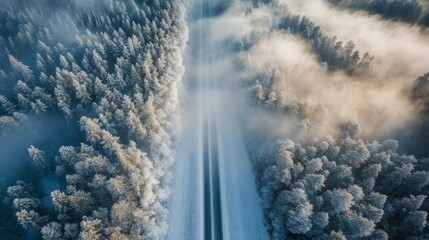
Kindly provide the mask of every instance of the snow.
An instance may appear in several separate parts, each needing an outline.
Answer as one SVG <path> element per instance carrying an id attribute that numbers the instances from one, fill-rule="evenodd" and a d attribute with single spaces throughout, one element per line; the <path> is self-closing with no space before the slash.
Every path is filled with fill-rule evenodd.
<path id="1" fill-rule="evenodd" d="M 242 140 L 237 113 L 234 104 L 227 94 L 218 94 L 223 97 L 218 97 L 218 130 L 219 142 L 220 168 L 222 182 L 221 185 L 223 192 L 223 217 L 224 229 L 226 230 L 225 239 L 269 239 L 264 223 L 263 213 L 258 195 L 255 181 L 255 177 L 252 171 L 251 163 L 249 159 Z"/>
<path id="2" fill-rule="evenodd" d="M 223 239 L 270 239 L 265 227 L 263 214 L 250 161 L 245 150 L 236 109 L 237 101 L 234 100 L 233 89 L 226 84 L 233 77 L 229 74 L 232 64 L 225 64 L 223 59 L 221 64 L 213 57 L 221 51 L 217 46 L 223 45 L 215 42 L 210 36 L 215 33 L 210 24 L 213 18 L 203 18 L 202 3 L 194 5 L 190 12 L 201 16 L 191 16 L 195 21 L 189 23 L 190 39 L 185 56 L 186 74 L 185 72 L 186 97 L 184 101 L 182 118 L 183 122 L 181 143 L 177 150 L 177 162 L 170 206 L 170 226 L 168 239 L 204 239 L 204 197 L 204 150 L 204 139 L 211 136 L 203 136 L 203 127 L 209 120 L 209 116 L 214 114 L 216 119 L 217 131 L 220 188 L 222 219 Z M 209 149 L 215 149 L 212 141 Z M 216 45 L 216 52 L 212 51 Z M 220 42 L 225 39 L 216 39 Z"/>
<path id="3" fill-rule="evenodd" d="M 182 143 L 178 151 L 176 172 L 173 187 L 170 208 L 171 215 L 170 220 L 170 229 L 168 239 L 203 239 L 204 229 L 203 222 L 204 218 L 203 199 L 203 175 L 202 143 L 200 131 L 202 127 L 200 126 L 201 122 L 201 118 L 196 118 L 192 119 L 184 118 L 185 125 L 183 129 Z M 196 109 L 191 109 L 188 116 L 193 116 L 200 115 Z"/>

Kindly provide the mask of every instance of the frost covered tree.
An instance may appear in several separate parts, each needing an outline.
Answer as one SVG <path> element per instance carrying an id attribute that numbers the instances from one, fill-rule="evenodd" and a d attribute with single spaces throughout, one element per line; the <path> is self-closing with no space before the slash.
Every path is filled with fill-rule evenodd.
<path id="1" fill-rule="evenodd" d="M 305 41 L 309 45 L 321 64 L 327 67 L 328 71 L 342 71 L 351 76 L 359 76 L 365 74 L 374 58 L 367 52 L 363 53 L 356 49 L 353 41 L 345 42 L 338 40 L 336 36 L 329 36 L 323 32 L 321 27 L 307 17 L 293 14 L 288 9 L 286 4 L 282 4 L 277 1 L 268 0 L 266 1 L 253 1 L 255 9 L 259 7 L 272 9 L 273 19 L 268 25 L 264 31 L 256 30 L 253 31 L 238 43 L 238 51 L 245 51 L 249 49 L 259 41 L 264 40 L 273 33 L 283 33 L 296 35 Z"/>
<path id="2" fill-rule="evenodd" d="M 428 208 L 422 204 L 426 198 L 428 190 L 429 172 L 419 170 L 420 166 L 426 163 L 426 159 L 416 159 L 412 156 L 401 155 L 396 152 L 398 147 L 397 142 L 390 140 L 380 143 L 376 142 L 368 143 L 348 137 L 336 141 L 329 137 L 323 140 L 316 140 L 304 145 L 287 140 L 277 142 L 254 156 L 253 160 L 256 167 L 257 177 L 263 203 L 272 235 L 275 239 L 306 238 L 329 239 L 332 234 L 342 236 L 346 239 L 359 239 L 366 238 L 377 239 L 377 236 L 388 236 L 395 239 L 411 236 L 419 237 L 427 234 L 426 219 Z"/>
<path id="3" fill-rule="evenodd" d="M 342 70 L 351 75 L 356 75 L 363 74 L 367 69 L 374 58 L 367 53 L 366 53 L 361 56 L 358 50 L 354 49 L 354 44 L 351 40 L 345 44 L 341 41 L 338 41 L 336 37 L 328 37 L 322 32 L 320 27 L 306 17 L 302 17 L 298 15 L 293 15 L 289 14 L 282 18 L 279 23 L 278 28 L 298 35 L 310 43 L 313 50 L 317 55 L 321 63 L 326 63 L 329 70 L 333 71 L 338 70 Z"/>
<path id="4" fill-rule="evenodd" d="M 173 124 L 176 118 L 177 96 L 176 92 L 183 72 L 181 65 L 181 53 L 186 37 L 186 27 L 184 21 L 184 1 L 157 1 L 152 3 L 136 0 L 71 1 L 54 0 L 50 1 L 4 1 L 0 3 L 0 74 L 2 84 L 0 91 L 0 137 L 6 139 L 21 131 L 27 131 L 31 139 L 37 139 L 26 147 L 32 165 L 15 185 L 8 188 L 3 209 L 9 209 L 7 214 L 19 224 L 9 221 L 1 224 L 0 235 L 15 239 L 82 239 L 164 239 L 167 228 L 167 204 L 173 160 L 172 153 L 173 140 L 176 133 Z M 38 125 L 47 125 L 48 133 L 40 134 L 45 130 Z"/>
<path id="5" fill-rule="evenodd" d="M 251 110 L 268 116 L 279 117 L 284 121 L 288 121 L 290 128 L 283 133 L 265 131 L 265 122 L 256 126 L 250 121 L 243 120 L 248 148 L 257 178 L 258 187 L 270 234 L 273 239 L 424 239 L 428 236 L 426 217 L 429 210 L 426 201 L 429 187 L 427 158 L 420 158 L 428 154 L 419 154 L 418 158 L 411 155 L 403 155 L 398 142 L 393 140 L 386 140 L 382 142 L 358 138 L 362 127 L 356 120 L 335 121 L 333 137 L 327 136 L 324 131 L 327 121 L 332 121 L 323 102 L 315 103 L 303 96 L 288 92 L 288 83 L 282 72 L 294 71 L 296 66 L 283 66 L 282 60 L 275 64 L 270 62 L 256 70 L 249 78 L 253 82 L 249 92 L 253 105 Z M 322 65 L 326 66 L 328 77 L 335 77 L 334 72 L 342 72 L 357 80 L 366 73 L 374 57 L 356 49 L 352 41 L 345 43 L 325 34 L 320 27 L 305 16 L 293 15 L 284 7 L 288 2 L 280 3 L 276 1 L 252 1 L 256 7 L 269 8 L 273 14 L 268 22 L 275 23 L 266 30 L 255 30 L 238 44 L 238 51 L 247 55 L 252 46 L 274 35 L 287 34 L 296 35 L 306 43 Z M 392 19 L 419 23 L 421 6 L 417 1 L 379 1 L 335 1 L 338 6 L 343 3 L 348 5 L 367 3 L 391 6 Z M 424 116 L 427 109 L 427 76 L 422 76 L 411 90 L 412 99 Z M 253 59 L 242 57 L 248 61 L 242 64 L 243 71 L 253 71 L 247 64 Z M 309 91 L 298 87 L 300 93 Z M 420 149 L 428 149 L 423 143 Z M 294 140 L 283 140 L 278 138 L 290 138 Z M 416 143 L 415 139 L 409 143 Z"/>

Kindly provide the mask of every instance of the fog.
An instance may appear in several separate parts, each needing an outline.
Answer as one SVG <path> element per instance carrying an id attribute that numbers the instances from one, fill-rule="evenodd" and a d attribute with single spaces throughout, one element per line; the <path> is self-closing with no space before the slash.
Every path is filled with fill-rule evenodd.
<path id="1" fill-rule="evenodd" d="M 298 103 L 305 106 L 305 114 L 298 117 L 275 113 L 269 111 L 264 114 L 255 114 L 248 118 L 254 127 L 267 125 L 273 135 L 304 140 L 327 135 L 338 136 L 344 124 L 359 124 L 361 132 L 360 136 L 367 139 L 386 139 L 410 128 L 418 116 L 418 106 L 409 100 L 409 91 L 415 79 L 428 71 L 429 53 L 428 37 L 420 28 L 402 23 L 388 21 L 360 12 L 333 9 L 323 0 L 309 1 L 294 1 L 282 0 L 277 9 L 264 6 L 248 11 L 249 5 L 236 2 L 224 14 L 212 20 L 213 41 L 219 43 L 215 69 L 222 72 L 226 69 L 231 69 L 227 75 L 236 77 L 229 78 L 238 83 L 252 85 L 261 72 L 275 71 L 275 79 L 267 92 L 275 92 L 280 105 L 287 106 Z M 318 60 L 310 45 L 298 36 L 282 31 L 276 30 L 274 26 L 288 11 L 309 17 L 327 36 L 337 36 L 338 41 L 346 42 L 352 40 L 362 56 L 366 52 L 375 57 L 365 74 L 352 76 L 341 71 L 328 71 L 325 65 Z M 250 97 L 251 87 L 236 86 L 235 95 L 237 104 L 243 112 L 252 111 L 259 111 Z M 242 51 L 237 55 L 224 50 L 234 42 L 251 39 L 251 48 Z M 238 68 L 228 68 L 233 64 L 238 62 L 245 66 L 245 70 Z M 306 131 L 299 130 L 308 119 L 311 121 Z"/>
<path id="2" fill-rule="evenodd" d="M 341 73 L 330 73 L 319 63 L 314 55 L 309 51 L 308 46 L 299 39 L 289 36 L 274 34 L 251 49 L 251 68 L 263 69 L 273 64 L 280 72 L 279 79 L 273 87 L 273 91 L 281 93 L 283 104 L 291 104 L 295 101 L 306 101 L 320 103 L 326 108 L 327 119 L 325 119 L 328 128 L 321 133 L 335 134 L 335 127 L 343 122 L 360 122 L 363 130 L 362 134 L 367 137 L 383 136 L 395 129 L 403 127 L 414 115 L 414 110 L 408 100 L 407 96 L 402 93 L 404 84 L 392 82 L 388 84 L 368 80 L 360 81 Z M 314 118 L 309 112 L 309 118 Z"/>
<path id="3" fill-rule="evenodd" d="M 359 50 L 363 52 L 368 52 L 376 58 L 372 64 L 370 80 L 376 80 L 384 82 L 389 82 L 396 81 L 409 83 L 421 75 L 428 71 L 429 51 L 429 37 L 427 33 L 419 27 L 404 23 L 383 20 L 378 16 L 372 16 L 362 12 L 353 12 L 332 8 L 325 0 L 303 1 L 299 1 L 281 0 L 282 4 L 287 5 L 290 10 L 296 14 L 305 15 L 322 27 L 323 31 L 332 36 L 337 36 L 339 40 L 346 41 L 353 40 Z"/>
<path id="4" fill-rule="evenodd" d="M 202 67 L 202 72 L 210 68 L 217 73 L 217 83 L 227 89 L 234 106 L 240 114 L 241 127 L 254 168 L 269 230 L 274 239 L 321 237 L 319 230 L 311 231 L 322 224 L 328 234 L 332 234 L 329 228 L 340 229 L 347 238 L 361 238 L 370 236 L 376 239 L 396 238 L 407 234 L 394 225 L 399 221 L 403 227 L 407 224 L 386 207 L 381 209 L 379 218 L 373 218 L 348 204 L 345 210 L 329 213 L 324 212 L 331 192 L 326 189 L 346 189 L 353 181 L 368 194 L 367 187 L 372 191 L 387 194 L 382 203 L 391 208 L 397 195 L 402 194 L 400 202 L 410 195 L 406 189 L 417 189 L 413 187 L 398 188 L 402 183 L 392 186 L 398 175 L 386 173 L 416 162 L 404 176 L 417 176 L 424 167 L 418 168 L 424 162 L 398 152 L 398 143 L 391 139 L 399 140 L 399 145 L 404 144 L 398 136 L 415 128 L 415 123 L 421 118 L 418 103 L 410 100 L 410 91 L 417 78 L 429 70 L 429 42 L 425 30 L 413 25 L 384 20 L 377 16 L 333 8 L 324 1 L 291 1 L 257 7 L 235 2 L 224 14 L 211 19 L 211 37 L 215 53 L 208 66 Z M 312 41 L 318 40 L 299 32 L 295 34 L 288 28 L 280 29 L 279 23 L 289 14 L 305 16 L 321 27 L 324 36 L 337 37 L 333 47 L 337 51 L 343 50 L 336 41 L 343 41 L 343 46 L 351 39 L 362 57 L 366 51 L 374 58 L 366 72 L 352 73 L 345 68 L 328 66 L 337 62 L 322 62 L 319 50 Z M 318 168 L 320 181 L 307 180 L 315 176 L 309 169 L 309 161 L 319 162 Z M 422 213 L 421 222 L 419 217 L 409 215 L 414 221 L 409 228 L 417 228 L 416 221 L 426 225 L 426 213 Z M 380 167 L 373 180 L 363 173 L 375 166 Z M 316 186 L 320 184 L 320 198 L 315 198 L 311 188 Z M 335 194 L 332 206 L 337 207 L 343 194 Z M 326 215 L 325 222 L 313 216 L 317 210 Z M 363 206 L 351 189 L 349 198 Z M 305 180 L 289 180 L 297 176 L 307 176 Z M 416 145 L 422 139 L 414 138 L 410 141 Z M 351 176 L 349 180 L 341 179 L 345 175 Z M 416 230 L 415 235 L 421 235 L 422 230 Z M 339 145 L 335 147 L 327 147 L 333 143 Z M 376 212 L 375 207 L 367 212 Z"/>

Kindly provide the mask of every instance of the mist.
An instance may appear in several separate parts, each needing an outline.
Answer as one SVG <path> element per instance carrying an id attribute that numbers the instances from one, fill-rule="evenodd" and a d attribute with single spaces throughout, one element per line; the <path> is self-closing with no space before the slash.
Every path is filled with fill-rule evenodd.
<path id="1" fill-rule="evenodd" d="M 352 208 L 332 214 L 324 204 L 320 204 L 311 189 L 315 186 L 320 186 L 320 197 L 329 202 L 330 194 L 335 192 L 333 199 L 340 199 L 355 186 L 360 186 L 369 197 L 371 190 L 385 194 L 388 203 L 405 200 L 410 193 L 396 184 L 398 195 L 392 194 L 388 182 L 393 181 L 394 171 L 408 162 L 415 170 L 409 172 L 407 177 L 417 176 L 426 160 L 400 154 L 417 154 L 416 149 L 398 147 L 406 144 L 403 134 L 415 128 L 415 124 L 422 118 L 420 102 L 412 100 L 411 91 L 417 78 L 428 71 L 429 53 L 429 43 L 425 30 L 418 26 L 389 20 L 362 12 L 334 8 L 325 1 L 274 1 L 267 4 L 257 4 L 236 2 L 220 15 L 211 17 L 209 30 L 215 53 L 207 64 L 198 67 L 204 73 L 209 68 L 214 72 L 224 98 L 231 98 L 230 104 L 238 112 L 245 143 L 253 164 L 263 208 L 271 236 L 280 239 L 291 236 L 321 237 L 324 230 L 326 239 L 330 239 L 337 233 L 352 238 L 361 238 L 371 236 L 377 239 L 406 235 L 406 230 L 396 230 L 394 218 L 386 208 L 371 209 L 380 213 L 379 217 L 367 216 L 366 207 Z M 298 15 L 306 17 L 335 42 L 333 48 L 340 52 L 345 48 L 362 57 L 366 52 L 374 58 L 366 69 L 354 72 L 340 66 L 332 66 L 336 61 L 323 61 L 311 37 L 305 38 L 306 34 L 279 27 L 286 15 Z M 374 179 L 360 174 L 380 163 L 383 167 L 379 177 Z M 347 221 L 359 218 L 359 227 L 348 228 Z M 414 224 L 415 232 L 409 234 L 419 235 L 423 231 L 419 224 Z M 421 217 L 411 216 L 416 221 L 426 223 L 424 212 Z M 392 228 L 385 228 L 379 221 L 391 223 Z M 423 139 L 413 138 L 411 144 L 417 145 Z M 313 163 L 318 166 L 315 175 L 311 167 Z M 201 103 L 210 106 L 210 101 Z M 361 197 L 352 196 L 357 201 Z M 197 20 L 190 24 L 199 24 Z M 384 160 L 378 162 L 381 155 Z M 338 216 L 345 214 L 345 219 Z"/>
<path id="2" fill-rule="evenodd" d="M 427 54 L 429 47 L 427 43 L 429 39 L 426 30 L 422 30 L 419 26 L 415 26 L 408 24 L 395 21 L 384 20 L 376 15 L 370 15 L 364 12 L 352 12 L 331 7 L 327 2 L 322 0 L 310 1 L 295 1 L 281 0 L 282 4 L 286 4 L 290 10 L 299 14 L 307 16 L 321 26 L 324 31 L 333 36 L 337 36 L 340 40 L 344 41 L 353 40 L 358 49 L 370 53 L 376 57 L 372 67 L 371 76 L 374 80 L 389 82 L 393 80 L 403 82 L 411 82 L 421 75 L 428 71 L 427 64 L 429 57 Z M 331 17 L 326 18 L 327 14 Z"/>
<path id="3" fill-rule="evenodd" d="M 219 49 L 225 49 L 228 43 L 252 39 L 250 47 L 236 54 L 220 51 L 216 60 L 216 68 L 223 69 L 235 62 L 245 66 L 246 72 L 239 68 L 230 69 L 227 74 L 231 80 L 227 84 L 235 81 L 252 85 L 244 91 L 241 85 L 234 90 L 237 103 L 242 110 L 256 111 L 252 98 L 245 96 L 246 92 L 251 92 L 254 80 L 262 81 L 260 73 L 275 72 L 272 82 L 266 86 L 265 93 L 275 93 L 277 105 L 282 109 L 295 104 L 302 105 L 299 116 L 276 114 L 276 118 L 268 114 L 255 114 L 251 120 L 256 125 L 261 126 L 265 123 L 273 122 L 275 135 L 282 131 L 286 137 L 304 140 L 327 135 L 339 136 L 345 125 L 359 124 L 360 137 L 370 140 L 379 140 L 391 138 L 411 127 L 419 116 L 419 106 L 410 100 L 409 91 L 417 77 L 421 76 L 428 70 L 429 54 L 428 36 L 418 27 L 403 23 L 387 21 L 375 16 L 371 16 L 362 12 L 352 12 L 333 8 L 325 1 L 281 1 L 275 9 L 264 6 L 247 11 L 250 5 L 238 2 L 229 7 L 225 13 L 212 21 L 214 31 L 213 36 L 214 42 L 219 42 Z M 306 16 L 320 26 L 325 34 L 337 37 L 338 41 L 346 42 L 352 40 L 356 48 L 362 54 L 367 51 L 374 58 L 365 74 L 350 75 L 343 71 L 330 71 L 319 60 L 308 43 L 298 36 L 275 28 L 281 17 L 289 11 Z M 305 132 L 297 130 L 297 125 L 301 126 L 307 120 L 311 120 Z"/>
<path id="4" fill-rule="evenodd" d="M 0 219 L 0 234 L 10 238 L 119 239 L 216 239 L 220 236 L 242 239 L 334 239 L 400 239 L 404 236 L 428 238 L 427 224 L 429 185 L 428 159 L 429 99 L 429 32 L 423 21 L 429 8 L 429 1 L 409 1 L 422 10 L 409 22 L 403 12 L 378 13 L 364 7 L 354 8 L 327 0 L 191 0 L 185 1 L 85 0 L 5 0 L 0 5 L 0 120 L 0 194 L 0 209 L 6 213 Z M 407 2 L 393 7 L 407 11 Z M 380 0 L 380 4 L 394 5 L 394 1 Z"/>

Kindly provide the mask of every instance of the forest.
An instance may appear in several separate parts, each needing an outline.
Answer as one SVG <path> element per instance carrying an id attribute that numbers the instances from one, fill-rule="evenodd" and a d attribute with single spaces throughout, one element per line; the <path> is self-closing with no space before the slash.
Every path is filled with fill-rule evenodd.
<path id="1" fill-rule="evenodd" d="M 180 84 L 183 67 L 181 63 L 181 52 L 186 40 L 186 26 L 184 22 L 184 7 L 180 1 L 155 1 L 150 4 L 144 1 L 127 0 L 79 1 L 46 0 L 42 1 L 8 1 L 0 3 L 0 82 L 0 114 L 1 152 L 13 158 L 1 161 L 16 161 L 13 157 L 22 158 L 20 172 L 3 183 L 2 196 L 0 233 L 1 239 L 143 239 L 163 239 L 167 231 L 167 203 L 173 162 L 172 147 L 176 132 L 174 126 L 178 118 L 176 111 L 178 101 L 177 90 Z M 10 151 L 20 151 L 24 154 L 16 155 Z"/>
<path id="2" fill-rule="evenodd" d="M 344 84 L 341 88 L 360 86 L 364 89 L 379 88 L 385 84 L 385 79 L 378 80 L 374 72 L 381 63 L 375 63 L 377 56 L 356 49 L 356 45 L 351 39 L 346 43 L 339 41 L 337 36 L 329 37 L 322 28 L 306 16 L 282 13 L 272 23 L 269 30 L 255 30 L 242 40 L 244 47 L 239 50 L 253 53 L 254 57 L 242 57 L 244 71 L 252 71 L 246 81 L 250 90 L 249 97 L 253 99 L 253 112 L 283 117 L 283 121 L 288 121 L 292 129 L 287 134 L 271 132 L 268 128 L 256 129 L 256 123 L 248 120 L 248 126 L 244 128 L 248 136 L 247 145 L 253 164 L 263 208 L 270 234 L 273 239 L 428 239 L 427 223 L 429 180 L 427 149 L 428 74 L 422 71 L 418 77 L 401 84 L 401 97 L 412 106 L 414 117 L 407 130 L 397 132 L 387 137 L 381 137 L 378 132 L 363 133 L 370 123 L 364 112 L 372 107 L 372 114 L 383 114 L 383 108 L 378 109 L 370 100 L 361 100 L 365 105 L 363 111 L 357 111 L 357 117 L 343 118 L 336 114 L 340 92 L 336 84 Z M 338 1 L 330 0 L 323 4 L 334 11 L 351 10 L 351 14 L 362 11 L 402 25 L 407 24 L 425 33 L 427 10 L 417 1 Z M 259 59 L 266 48 L 254 50 L 278 33 L 297 36 L 292 40 L 308 46 L 315 57 L 314 61 L 323 66 L 326 76 L 310 75 L 309 83 L 303 83 L 306 72 L 313 69 L 300 62 L 294 66 L 302 69 L 295 72 L 284 64 L 288 60 L 277 60 L 275 56 Z M 264 12 L 268 8 L 272 15 L 284 6 L 281 1 L 253 2 L 255 12 L 257 8 Z M 330 97 L 322 98 L 317 102 L 311 99 L 321 91 L 329 91 L 330 86 L 336 90 L 331 93 L 339 95 L 331 109 Z M 321 88 L 311 90 L 313 83 Z M 345 80 L 333 80 L 339 76 Z M 328 81 L 319 85 L 316 81 Z"/>
<path id="3" fill-rule="evenodd" d="M 204 0 L 2 0 L 0 4 L 0 164 L 0 239 L 86 240 L 183 239 L 171 233 L 172 226 L 183 228 L 197 221 L 187 212 L 179 222 L 172 221 L 174 196 L 202 196 L 200 205 L 206 204 L 205 188 L 174 189 L 187 179 L 179 179 L 182 160 L 179 156 L 181 145 L 193 150 L 187 160 L 206 159 L 210 148 L 210 160 L 227 156 L 224 162 L 232 162 L 239 145 L 243 143 L 254 178 L 256 197 L 261 208 L 263 227 L 270 239 L 354 240 L 359 239 L 429 239 L 428 215 L 429 207 L 429 2 L 425 0 L 224 0 L 208 2 Z M 225 186 L 232 185 L 233 170 L 223 166 L 221 161 L 219 189 L 222 212 L 228 212 L 229 197 Z M 223 108 L 200 116 L 186 107 L 194 102 L 207 112 L 217 104 L 215 95 L 229 100 L 233 115 Z M 240 142 L 222 149 L 227 130 L 223 129 L 232 119 L 237 122 Z M 219 219 L 232 225 L 221 236 L 230 239 L 242 239 L 231 233 L 238 225 L 226 214 Z M 205 179 L 204 168 L 182 170 L 197 180 Z M 195 144 L 189 140 L 193 132 L 183 132 L 188 123 L 199 142 Z M 192 205 L 191 210 L 207 218 L 201 207 Z M 198 77 L 214 81 L 204 86 Z M 235 199 L 247 206 L 245 197 Z M 209 99 L 191 98 L 200 94 Z M 198 168 L 202 162 L 188 164 Z"/>

